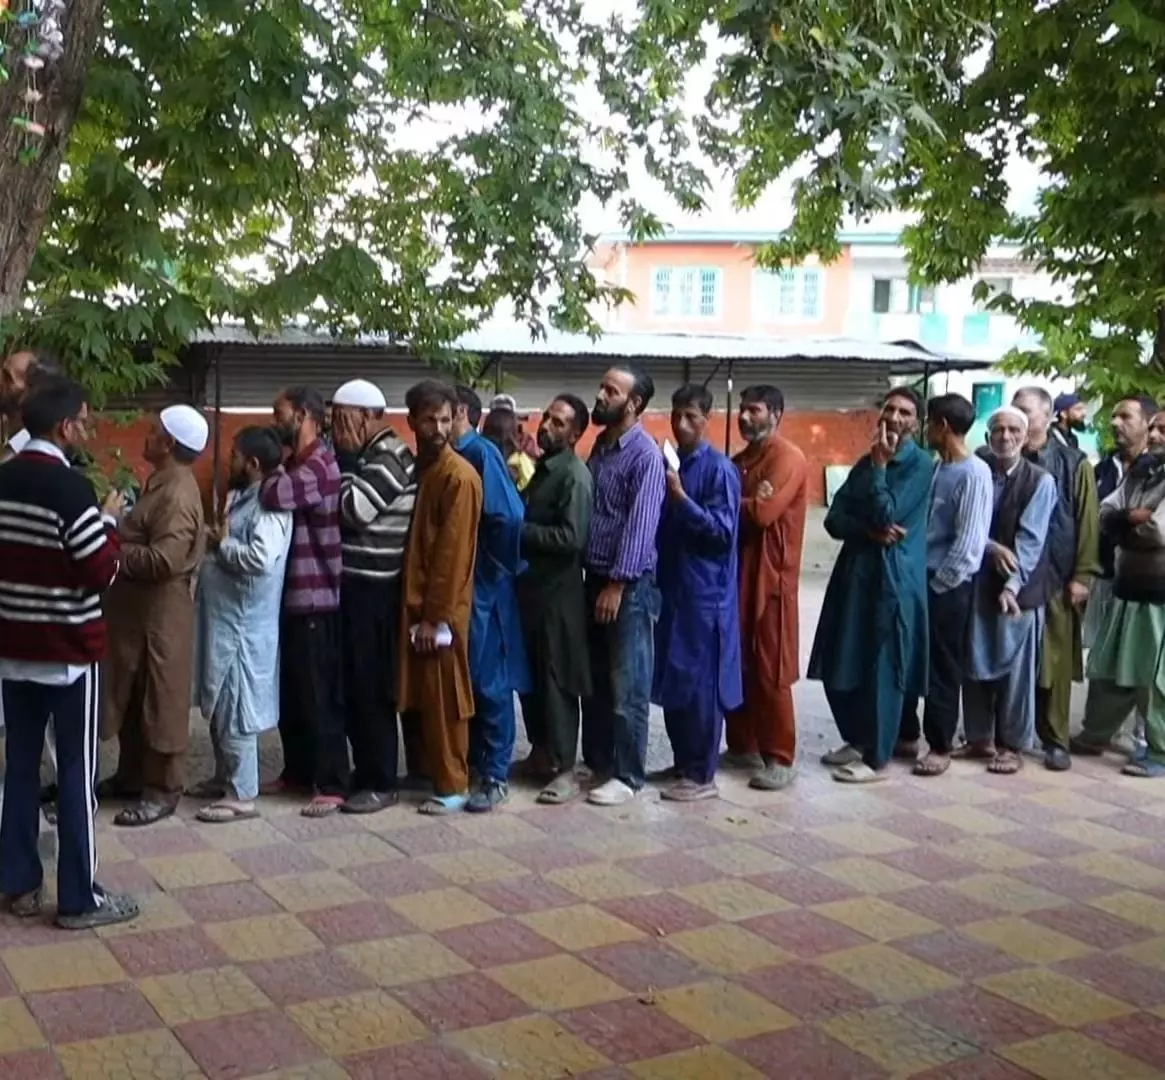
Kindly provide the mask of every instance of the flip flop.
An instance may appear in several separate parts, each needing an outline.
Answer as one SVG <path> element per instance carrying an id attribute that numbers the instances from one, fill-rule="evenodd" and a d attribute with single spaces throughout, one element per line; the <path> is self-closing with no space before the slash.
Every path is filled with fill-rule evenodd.
<path id="1" fill-rule="evenodd" d="M 166 804 L 151 802 L 139 802 L 120 811 L 113 819 L 113 825 L 121 827 L 144 827 L 154 824 L 174 815 L 177 809 L 177 804 Z"/>
<path id="2" fill-rule="evenodd" d="M 536 800 L 539 804 L 548 805 L 563 805 L 572 801 L 581 795 L 582 789 L 573 773 L 565 773 L 558 776 L 540 791 Z"/>
<path id="3" fill-rule="evenodd" d="M 434 795 L 424 800 L 418 807 L 418 812 L 427 816 L 446 816 L 462 812 L 470 800 L 468 794 L 456 794 L 454 795 L 440 796 Z"/>
<path id="4" fill-rule="evenodd" d="M 1021 771 L 1023 767 L 1023 760 L 1021 755 L 1014 751 L 999 751 L 987 766 L 987 772 L 997 775 L 1013 775 Z"/>
<path id="5" fill-rule="evenodd" d="M 863 762 L 858 762 L 837 767 L 831 774 L 834 780 L 841 783 L 856 784 L 870 784 L 884 781 L 888 779 L 887 775 L 881 771 L 875 771 Z"/>
<path id="6" fill-rule="evenodd" d="M 216 824 L 223 824 L 254 819 L 260 817 L 260 813 L 258 809 L 245 810 L 228 804 L 216 803 L 199 810 L 195 815 L 196 820 L 203 823 Z"/>
<path id="7" fill-rule="evenodd" d="M 821 758 L 822 764 L 828 767 L 846 767 L 862 761 L 862 753 L 856 748 L 848 744 L 842 746 L 824 753 Z"/>
<path id="8" fill-rule="evenodd" d="M 1140 778 L 1160 778 L 1165 776 L 1165 762 L 1147 757 L 1127 763 L 1121 770 L 1123 775 Z"/>
<path id="9" fill-rule="evenodd" d="M 938 758 L 931 754 L 915 762 L 912 772 L 914 776 L 927 777 L 936 777 L 945 774 L 950 767 L 950 756 Z"/>
<path id="10" fill-rule="evenodd" d="M 300 811 L 302 817 L 317 819 L 326 817 L 339 811 L 346 800 L 343 796 L 317 795 L 305 806 Z"/>

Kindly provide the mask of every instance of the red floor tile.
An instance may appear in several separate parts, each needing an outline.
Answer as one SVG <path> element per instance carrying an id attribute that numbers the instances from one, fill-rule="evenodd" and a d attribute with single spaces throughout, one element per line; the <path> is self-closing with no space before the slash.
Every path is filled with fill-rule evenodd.
<path id="1" fill-rule="evenodd" d="M 343 872 L 346 877 L 366 891 L 372 897 L 383 899 L 445 888 L 449 886 L 448 880 L 423 863 L 411 859 L 390 861 L 349 868 Z"/>
<path id="2" fill-rule="evenodd" d="M 345 1059 L 344 1068 L 353 1080 L 488 1080 L 488 1075 L 470 1059 L 455 1050 L 432 1041 L 426 1041 L 376 1051 Z"/>
<path id="3" fill-rule="evenodd" d="M 439 941 L 474 967 L 480 969 L 546 957 L 561 951 L 551 942 L 512 917 L 452 929 L 436 935 Z"/>
<path id="4" fill-rule="evenodd" d="M 636 998 L 629 1001 L 613 1002 L 557 1014 L 555 1019 L 593 1048 L 614 1062 L 627 1063 L 648 1059 L 691 1048 L 701 1044 L 703 1040 L 653 1006 L 640 1003 Z"/>
<path id="5" fill-rule="evenodd" d="M 794 831 L 783 831 L 751 838 L 751 842 L 799 866 L 809 867 L 823 862 L 854 856 L 854 851 L 807 833 Z"/>
<path id="6" fill-rule="evenodd" d="M 847 1080 L 883 1080 L 890 1075 L 868 1058 L 851 1050 L 812 1026 L 802 1026 L 730 1044 L 728 1049 L 752 1065 L 765 1076 L 779 1080 L 823 1080 L 843 1077 Z"/>
<path id="7" fill-rule="evenodd" d="M 395 990 L 395 996 L 414 1014 L 435 1031 L 452 1031 L 496 1023 L 529 1014 L 533 1011 L 530 1006 L 483 974 L 475 972 L 457 976 L 406 985 Z"/>
<path id="8" fill-rule="evenodd" d="M 436 823 L 385 831 L 377 835 L 402 853 L 411 856 L 419 856 L 468 850 L 478 846 L 473 839 L 446 822 Z"/>
<path id="9" fill-rule="evenodd" d="M 718 921 L 716 917 L 704 909 L 696 906 L 671 893 L 658 893 L 636 897 L 622 898 L 604 902 L 598 906 L 646 932 L 665 935 L 707 926 Z"/>
<path id="10" fill-rule="evenodd" d="M 741 979 L 742 984 L 789 1012 L 807 1021 L 820 1021 L 861 1009 L 876 1007 L 879 1003 L 873 996 L 842 977 L 812 963 L 789 963 L 750 974 Z"/>
<path id="11" fill-rule="evenodd" d="M 597 856 L 580 849 L 561 839 L 534 841 L 498 848 L 499 852 L 525 868 L 537 874 L 547 873 L 551 871 L 596 862 Z"/>
<path id="12" fill-rule="evenodd" d="M 232 861 L 242 870 L 254 878 L 261 878 L 301 872 L 319 871 L 325 868 L 325 864 L 305 848 L 295 843 L 280 843 L 251 848 L 232 854 Z"/>
<path id="13" fill-rule="evenodd" d="M 812 869 L 800 868 L 749 878 L 751 882 L 794 904 L 805 906 L 854 898 L 863 895 L 851 887 Z"/>
<path id="14" fill-rule="evenodd" d="M 1023 798 L 1016 797 L 991 803 L 987 811 L 1002 819 L 1006 819 L 1029 828 L 1052 828 L 1064 822 L 1065 816 L 1063 812 Z"/>
<path id="15" fill-rule="evenodd" d="M 1137 1013 L 1089 1026 L 1086 1033 L 1130 1056 L 1145 1062 L 1156 1069 L 1165 1070 L 1165 1020 L 1146 1013 Z"/>
<path id="16" fill-rule="evenodd" d="M 929 882 L 955 881 L 982 872 L 982 868 L 976 864 L 963 860 L 952 858 L 935 849 L 927 847 L 920 847 L 878 856 L 877 860 L 893 868 L 913 875 Z"/>
<path id="17" fill-rule="evenodd" d="M 271 824 L 281 833 L 293 842 L 304 842 L 351 834 L 364 831 L 362 825 L 351 815 L 335 813 L 322 818 L 306 818 L 300 812 L 278 814 L 269 818 Z"/>
<path id="18" fill-rule="evenodd" d="M 346 995 L 374 988 L 372 982 L 336 956 L 327 952 L 315 952 L 309 954 L 247 964 L 244 968 L 246 974 L 277 1006 L 284 1007 L 302 1002 Z"/>
<path id="19" fill-rule="evenodd" d="M 953 825 L 917 814 L 909 813 L 900 813 L 877 819 L 877 827 L 902 838 L 921 844 L 927 844 L 939 846 L 956 843 L 967 838 L 967 834 Z"/>
<path id="20" fill-rule="evenodd" d="M 1037 1014 L 976 987 L 966 986 L 918 999 L 903 1006 L 904 1011 L 920 1018 L 933 1027 L 986 1049 L 990 1049 L 1042 1036 L 1056 1029 L 1052 1023 Z"/>
<path id="21" fill-rule="evenodd" d="M 943 885 L 927 885 L 897 892 L 885 898 L 892 903 L 947 927 L 956 927 L 980 920 L 998 917 L 1000 913 L 997 908 Z"/>
<path id="22" fill-rule="evenodd" d="M 794 909 L 752 918 L 741 923 L 743 927 L 766 938 L 783 949 L 803 958 L 810 959 L 829 952 L 870 944 L 870 939 L 834 921 L 808 910 Z"/>
<path id="23" fill-rule="evenodd" d="M 780 825 L 800 830 L 818 828 L 847 823 L 853 820 L 852 815 L 836 812 L 825 805 L 826 800 L 798 800 L 783 803 L 779 808 L 767 809 L 762 812 Z"/>
<path id="24" fill-rule="evenodd" d="M 1034 1080 L 1032 1074 L 990 1054 L 985 1054 L 978 1056 L 964 1059 L 949 1065 L 914 1075 L 910 1080 Z"/>
<path id="25" fill-rule="evenodd" d="M 64 1074 L 54 1054 L 48 1050 L 33 1050 L 7 1055 L 0 1055 L 0 1076 L 5 1080 L 64 1080 Z"/>
<path id="26" fill-rule="evenodd" d="M 662 888 L 671 889 L 718 880 L 722 875 L 709 864 L 681 852 L 668 852 L 657 855 L 623 860 L 620 865 L 638 876 Z"/>
<path id="27" fill-rule="evenodd" d="M 197 833 L 190 828 L 167 826 L 139 829 L 121 829 L 118 833 L 118 840 L 124 847 L 138 858 L 178 855 L 206 851 L 210 848 Z"/>
<path id="28" fill-rule="evenodd" d="M 416 933 L 416 927 L 403 916 L 375 899 L 356 903 L 300 913 L 297 918 L 328 946 L 332 947 Z"/>
<path id="29" fill-rule="evenodd" d="M 1069 904 L 1062 907 L 1032 912 L 1025 916 L 1029 920 L 1058 931 L 1099 949 L 1119 949 L 1155 935 L 1147 928 L 1133 924 L 1101 910 L 1078 904 Z"/>
<path id="30" fill-rule="evenodd" d="M 235 882 L 217 885 L 193 887 L 174 890 L 171 895 L 196 922 L 202 923 L 223 921 L 277 913 L 280 909 L 273 899 L 252 882 Z"/>
<path id="31" fill-rule="evenodd" d="M 1132 848 L 1122 853 L 1130 857 L 1160 869 L 1165 869 L 1165 842 L 1152 843 Z M 1162 829 L 1162 822 L 1158 818 L 1158 829 Z"/>
<path id="32" fill-rule="evenodd" d="M 963 936 L 952 930 L 907 939 L 895 943 L 896 948 L 962 979 L 972 980 L 1013 970 L 1023 965 L 1019 960 L 1007 953 Z"/>
<path id="33" fill-rule="evenodd" d="M 1162 818 L 1133 809 L 1126 809 L 1117 813 L 1103 817 L 1100 821 L 1107 827 L 1112 828 L 1143 840 L 1148 845 L 1162 836 Z M 1106 796 L 1096 796 L 1102 799 Z"/>
<path id="34" fill-rule="evenodd" d="M 227 958 L 199 927 L 181 927 L 176 929 L 143 932 L 118 936 L 107 940 L 105 944 L 131 978 L 164 975 L 220 966 L 229 962 Z"/>
<path id="35" fill-rule="evenodd" d="M 517 878 L 474 884 L 469 890 L 496 910 L 508 915 L 515 915 L 578 904 L 579 899 L 576 895 L 550 882 L 538 877 Z"/>
<path id="36" fill-rule="evenodd" d="M 176 1028 L 174 1033 L 209 1080 L 234 1080 L 239 1077 L 248 1077 L 317 1060 L 324 1055 L 286 1014 L 273 1009 L 231 1017 L 189 1023 Z"/>
<path id="37" fill-rule="evenodd" d="M 162 1023 L 152 1007 L 136 987 L 128 983 L 29 995 L 26 1003 L 50 1043 L 63 1043 L 130 1033 L 161 1027 Z"/>
<path id="38" fill-rule="evenodd" d="M 1165 1004 L 1165 973 L 1116 954 L 1097 953 L 1056 964 L 1055 969 L 1118 999 L 1142 1009 L 1151 1009 Z"/>
<path id="39" fill-rule="evenodd" d="M 61 943 L 61 931 L 45 919 L 26 919 L 0 913 L 0 949 L 29 947 Z"/>
<path id="40" fill-rule="evenodd" d="M 643 834 L 682 853 L 698 848 L 722 844 L 732 839 L 723 832 L 701 821 L 690 812 L 663 819 L 650 821 L 643 829 Z M 773 830 L 779 827 L 774 823 Z"/>
<path id="41" fill-rule="evenodd" d="M 1097 896 L 1111 894 L 1114 889 L 1113 883 L 1056 862 L 1045 862 L 1009 872 L 1013 877 L 1054 892 L 1066 900 L 1086 901 Z"/>
<path id="42" fill-rule="evenodd" d="M 1007 846 L 1040 858 L 1056 859 L 1086 853 L 1094 849 L 1056 833 L 1040 828 L 1026 828 L 1007 833 L 1004 841 Z"/>
<path id="43" fill-rule="evenodd" d="M 4 968 L 0 965 L 0 999 L 9 997 L 16 993 L 16 989 Z"/>
<path id="44" fill-rule="evenodd" d="M 710 975 L 704 968 L 659 942 L 647 941 L 635 941 L 586 950 L 576 955 L 632 993 L 641 993 L 651 989 L 666 989 L 707 979 Z"/>
<path id="45" fill-rule="evenodd" d="M 105 889 L 111 892 L 125 892 L 138 895 L 160 891 L 160 886 L 138 860 L 127 859 L 119 862 L 101 864 L 98 873 L 98 880 Z"/>

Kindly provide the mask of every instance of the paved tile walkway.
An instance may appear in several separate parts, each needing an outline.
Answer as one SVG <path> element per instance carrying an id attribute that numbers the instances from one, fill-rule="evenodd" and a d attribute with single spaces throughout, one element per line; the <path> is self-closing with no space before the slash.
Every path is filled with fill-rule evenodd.
<path id="1" fill-rule="evenodd" d="M 1121 779 L 1107 761 L 1082 763 L 1063 776 L 1031 768 L 1018 778 L 993 778 L 968 763 L 929 783 L 896 769 L 891 782 L 859 790 L 845 789 L 808 764 L 793 791 L 761 796 L 727 776 L 723 801 L 679 809 L 650 798 L 623 810 L 535 808 L 527 790 L 494 816 L 432 822 L 402 807 L 371 818 L 302 819 L 292 803 L 268 803 L 264 819 L 221 828 L 199 825 L 185 816 L 140 833 L 101 828 L 103 880 L 144 897 L 145 915 L 133 926 L 75 936 L 5 918 L 0 924 L 0 1079 L 179 1080 L 265 1077 L 283 1080 L 472 1080 L 479 1077 L 704 1080 L 924 1077 L 969 1080 L 1139 1080 L 1165 1075 L 1165 787 Z"/>

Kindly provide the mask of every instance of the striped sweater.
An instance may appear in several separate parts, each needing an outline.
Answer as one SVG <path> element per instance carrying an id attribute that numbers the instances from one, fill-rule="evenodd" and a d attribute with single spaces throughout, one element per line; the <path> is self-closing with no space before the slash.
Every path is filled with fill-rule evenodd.
<path id="1" fill-rule="evenodd" d="M 298 457 L 264 481 L 260 493 L 260 503 L 266 510 L 291 512 L 293 516 L 293 536 L 285 577 L 283 611 L 292 615 L 321 614 L 338 610 L 340 601 L 341 539 L 339 519 L 340 471 L 332 451 L 318 439 Z"/>
<path id="2" fill-rule="evenodd" d="M 369 440 L 352 470 L 342 473 L 340 504 L 343 572 L 346 577 L 384 581 L 397 579 L 401 573 L 404 552 L 416 497 L 416 471 L 414 453 L 389 427 Z"/>
<path id="3" fill-rule="evenodd" d="M 0 657 L 10 660 L 87 665 L 104 658 L 108 639 L 101 597 L 117 575 L 119 547 L 116 531 L 104 521 L 90 481 L 55 455 L 38 449 L 34 446 L 0 467 Z"/>

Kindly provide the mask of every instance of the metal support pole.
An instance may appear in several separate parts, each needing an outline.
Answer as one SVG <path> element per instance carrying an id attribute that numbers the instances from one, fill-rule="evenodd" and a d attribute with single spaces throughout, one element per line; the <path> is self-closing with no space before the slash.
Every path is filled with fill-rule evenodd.
<path id="1" fill-rule="evenodd" d="M 213 369 L 214 387 L 213 391 L 214 413 L 214 432 L 212 488 L 212 504 L 216 517 L 221 514 L 220 491 L 221 438 L 222 406 L 221 356 L 223 351 L 221 346 L 213 351 Z"/>
<path id="2" fill-rule="evenodd" d="M 727 381 L 727 398 L 726 421 L 724 451 L 726 455 L 731 456 L 731 431 L 733 400 L 733 362 L 730 358 L 728 362 Z"/>

